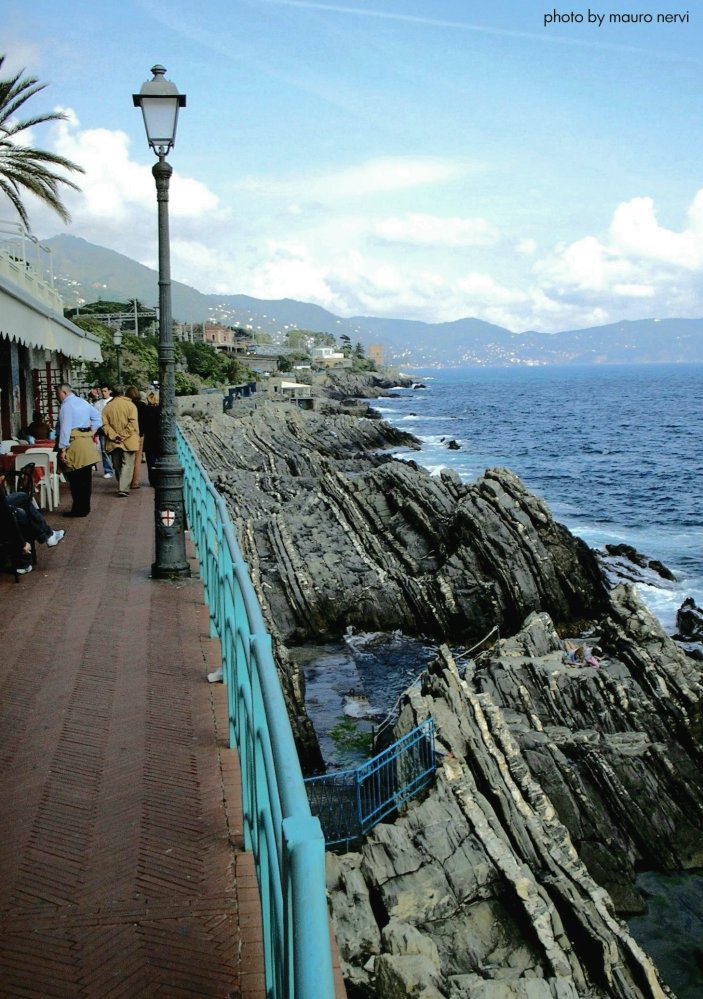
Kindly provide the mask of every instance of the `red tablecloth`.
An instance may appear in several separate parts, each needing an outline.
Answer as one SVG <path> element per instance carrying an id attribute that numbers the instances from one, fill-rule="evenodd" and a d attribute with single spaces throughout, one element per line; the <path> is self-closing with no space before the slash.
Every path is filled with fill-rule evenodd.
<path id="1" fill-rule="evenodd" d="M 21 454 L 33 448 L 40 448 L 44 449 L 49 448 L 53 449 L 55 445 L 55 441 L 47 440 L 41 440 L 37 439 L 33 444 L 25 443 L 14 445 L 10 448 L 10 452 L 16 454 Z"/>

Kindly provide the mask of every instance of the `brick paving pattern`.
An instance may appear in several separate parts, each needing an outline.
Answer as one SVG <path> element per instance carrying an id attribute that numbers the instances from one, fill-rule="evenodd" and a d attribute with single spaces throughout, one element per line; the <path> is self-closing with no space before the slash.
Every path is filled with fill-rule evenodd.
<path id="1" fill-rule="evenodd" d="M 192 580 L 156 582 L 148 578 L 153 557 L 153 491 L 145 486 L 120 500 L 113 481 L 94 475 L 93 513 L 83 520 L 47 514 L 50 525 L 67 531 L 58 547 L 38 546 L 38 564 L 16 585 L 9 573 L 0 574 L 0 815 L 0 997 L 91 999 L 177 997 L 264 997 L 261 920 L 253 857 L 243 850 L 240 781 L 236 754 L 227 748 L 225 688 L 206 683 L 206 674 L 220 664 L 217 642 L 211 639 L 194 557 Z M 62 509 L 66 508 L 68 490 L 62 485 Z"/>

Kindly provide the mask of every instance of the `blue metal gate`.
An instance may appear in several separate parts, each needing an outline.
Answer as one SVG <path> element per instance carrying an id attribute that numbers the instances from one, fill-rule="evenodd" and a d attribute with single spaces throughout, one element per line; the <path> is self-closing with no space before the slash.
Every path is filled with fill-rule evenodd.
<path id="1" fill-rule="evenodd" d="M 431 717 L 415 729 L 369 761 L 351 770 L 332 773 L 306 779 L 305 783 L 312 813 L 318 816 L 324 832 L 327 846 L 342 845 L 349 848 L 381 820 L 391 814 L 431 782 L 435 769 L 434 732 L 433 722 Z"/>

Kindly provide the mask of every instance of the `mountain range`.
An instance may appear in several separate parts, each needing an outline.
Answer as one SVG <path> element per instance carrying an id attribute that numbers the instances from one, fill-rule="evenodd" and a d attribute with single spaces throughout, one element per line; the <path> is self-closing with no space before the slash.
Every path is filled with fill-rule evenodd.
<path id="1" fill-rule="evenodd" d="M 186 284 L 172 282 L 173 317 L 179 321 L 199 323 L 210 319 L 267 333 L 277 341 L 292 327 L 349 336 L 353 343 L 383 344 L 386 362 L 412 367 L 540 365 L 551 364 L 672 363 L 703 362 L 703 319 L 657 318 L 618 322 L 602 326 L 551 333 L 531 331 L 517 333 L 472 317 L 436 324 L 410 320 L 366 316 L 342 318 L 318 306 L 290 299 L 262 300 L 239 294 L 223 295 L 204 294 Z M 137 300 L 150 307 L 158 301 L 158 272 L 121 254 L 70 235 L 63 234 L 44 241 L 52 250 L 55 280 L 68 308 L 80 302 Z"/>

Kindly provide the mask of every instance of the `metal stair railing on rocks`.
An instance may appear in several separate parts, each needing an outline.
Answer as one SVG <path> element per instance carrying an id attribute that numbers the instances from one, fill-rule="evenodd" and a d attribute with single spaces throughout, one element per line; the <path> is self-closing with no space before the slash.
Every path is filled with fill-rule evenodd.
<path id="1" fill-rule="evenodd" d="M 384 818 L 395 812 L 431 782 L 435 771 L 434 727 L 432 717 L 427 720 L 376 756 L 352 769 L 309 778 L 305 781 L 312 812 L 319 817 L 328 847 L 336 846 L 348 849 L 358 842 L 370 829 Z"/>
<path id="2" fill-rule="evenodd" d="M 266 995 L 275 999 L 332 999 L 335 993 L 325 885 L 325 844 L 319 821 L 311 813 L 287 712 L 261 610 L 224 503 L 183 434 L 177 430 L 178 454 L 184 470 L 184 497 L 188 526 L 197 551 L 213 635 L 220 639 L 224 682 L 227 690 L 230 746 L 238 750 L 241 765 L 245 845 L 254 854 L 262 908 Z"/>

